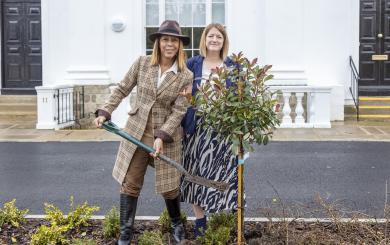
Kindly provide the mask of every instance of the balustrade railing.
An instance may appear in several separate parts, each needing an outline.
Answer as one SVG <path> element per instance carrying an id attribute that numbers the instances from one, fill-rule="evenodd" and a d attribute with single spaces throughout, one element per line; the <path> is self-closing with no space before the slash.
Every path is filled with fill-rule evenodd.
<path id="1" fill-rule="evenodd" d="M 323 86 L 270 86 L 271 91 L 278 91 L 274 96 L 279 102 L 281 106 L 278 114 L 281 120 L 281 128 L 331 128 L 330 119 L 330 96 L 331 88 Z"/>

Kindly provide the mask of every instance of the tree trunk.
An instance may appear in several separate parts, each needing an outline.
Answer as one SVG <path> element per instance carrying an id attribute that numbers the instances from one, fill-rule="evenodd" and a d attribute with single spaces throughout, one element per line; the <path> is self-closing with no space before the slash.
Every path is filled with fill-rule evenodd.
<path id="1" fill-rule="evenodd" d="M 243 198 L 244 192 L 244 164 L 243 166 L 244 160 L 244 152 L 243 148 L 242 139 L 240 139 L 240 145 L 238 155 L 238 165 L 237 169 L 238 181 L 238 191 L 237 196 L 238 200 L 237 205 L 238 203 L 237 218 L 237 245 L 241 245 L 244 244 L 244 202 Z"/>

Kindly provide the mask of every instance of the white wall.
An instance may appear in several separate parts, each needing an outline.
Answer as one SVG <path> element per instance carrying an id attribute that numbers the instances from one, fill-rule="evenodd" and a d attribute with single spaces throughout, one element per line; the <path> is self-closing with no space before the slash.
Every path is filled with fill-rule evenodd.
<path id="1" fill-rule="evenodd" d="M 236 52 L 242 50 L 250 57 L 259 57 L 261 63 L 272 64 L 276 84 L 286 85 L 291 84 L 302 84 L 329 85 L 333 87 L 332 91 L 331 120 L 343 120 L 345 97 L 349 98 L 350 71 L 349 64 L 349 56 L 352 55 L 357 63 L 359 39 L 359 1 L 353 0 L 288 0 L 247 0 L 245 1 L 229 1 L 228 12 L 228 26 L 232 44 L 232 51 Z"/>
<path id="2" fill-rule="evenodd" d="M 261 61 L 265 59 L 266 53 L 266 42 L 265 37 L 268 27 L 264 25 L 266 16 L 265 0 L 246 0 L 242 1 L 228 0 L 226 8 L 227 16 L 226 24 L 230 42 L 230 53 L 238 53 L 239 51 L 243 51 L 245 55 L 251 58 L 258 57 Z"/>
<path id="3" fill-rule="evenodd" d="M 122 79 L 132 63 L 138 56 L 143 54 L 144 33 L 143 12 L 143 1 L 134 1 L 118 0 L 114 1 L 96 0 L 72 0 L 62 1 L 42 0 L 42 8 L 43 70 L 43 86 L 51 86 L 59 84 L 81 84 L 89 85 L 117 83 Z M 129 106 L 128 97 L 112 115 L 114 121 L 123 126 L 124 124 Z M 126 28 L 121 32 L 114 32 L 111 28 L 111 24 L 114 19 L 121 19 L 126 24 Z"/>
<path id="4" fill-rule="evenodd" d="M 226 22 L 231 43 L 230 52 L 242 51 L 250 58 L 258 57 L 261 64 L 272 64 L 276 82 L 283 84 L 305 84 L 328 85 L 333 86 L 331 120 L 343 120 L 344 99 L 349 97 L 350 72 L 348 58 L 351 54 L 358 63 L 359 1 L 353 0 L 243 0 L 226 0 L 226 8 L 227 18 Z M 137 56 L 144 54 L 145 46 L 144 20 L 145 2 L 140 0 L 135 1 L 121 0 L 110 1 L 102 0 L 70 0 L 64 1 L 42 0 L 43 72 L 43 86 L 65 83 L 92 84 L 103 84 L 116 83 L 121 79 Z M 113 115 L 114 120 L 123 125 L 125 112 L 130 108 L 126 100 Z M 123 32 L 115 32 L 110 29 L 113 18 L 124 20 L 126 27 Z"/>
<path id="5" fill-rule="evenodd" d="M 359 16 L 356 12 L 359 8 L 359 2 L 354 0 L 345 1 L 333 0 L 321 1 L 323 0 L 305 0 L 305 39 L 305 47 L 304 51 L 307 74 L 309 81 L 319 84 L 330 85 L 333 87 L 332 96 L 331 115 L 332 120 L 343 120 L 344 114 L 344 99 L 349 96 L 350 73 L 349 60 L 349 55 L 356 55 L 356 47 L 358 47 L 358 38 Z"/>
<path id="6" fill-rule="evenodd" d="M 3 72 L 2 69 L 2 44 L 3 42 L 1 41 L 3 37 L 2 38 L 2 33 L 0 30 L 0 96 L 1 94 L 1 90 L 3 81 L 2 80 L 2 76 L 3 78 L 2 73 Z M 1 17 L 0 19 L 0 27 L 2 27 L 3 26 L 2 19 Z"/>

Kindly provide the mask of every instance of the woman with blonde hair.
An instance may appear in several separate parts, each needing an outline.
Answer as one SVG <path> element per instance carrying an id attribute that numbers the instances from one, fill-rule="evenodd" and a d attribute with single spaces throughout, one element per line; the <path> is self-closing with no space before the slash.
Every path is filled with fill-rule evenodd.
<path id="1" fill-rule="evenodd" d="M 194 232 L 196 237 L 201 236 L 206 229 L 206 217 L 205 212 L 212 213 L 218 212 L 224 210 L 237 210 L 237 158 L 232 152 L 231 148 L 232 144 L 226 139 L 218 135 L 211 129 L 203 129 L 200 126 L 202 118 L 198 118 L 195 114 L 195 109 L 190 106 L 182 122 L 185 133 L 183 141 L 183 165 L 190 173 L 210 179 L 229 183 L 229 187 L 227 191 L 223 192 L 210 188 L 191 183 L 183 183 L 182 188 L 182 201 L 192 204 L 193 210 L 196 217 Z M 205 28 L 202 34 L 200 42 L 200 55 L 193 57 L 187 61 L 187 67 L 193 72 L 194 76 L 191 93 L 194 97 L 200 85 L 213 76 L 213 71 L 218 67 L 226 66 L 229 67 L 234 65 L 231 59 L 227 58 L 229 47 L 229 40 L 225 28 L 220 24 L 216 23 L 212 23 Z M 190 93 L 188 88 L 185 93 Z"/>
<path id="2" fill-rule="evenodd" d="M 182 35 L 180 25 L 175 21 L 167 20 L 162 23 L 157 32 L 150 35 L 149 39 L 154 42 L 154 48 L 151 56 L 142 56 L 137 59 L 123 79 L 115 89 L 103 107 L 96 111 L 95 125 L 101 127 L 103 122 L 110 119 L 112 113 L 123 99 L 137 86 L 137 97 L 135 105 L 129 116 L 124 130 L 131 135 L 147 145 L 152 145 L 156 151 L 152 156 L 143 151 L 133 144 L 125 140 L 121 142 L 113 171 L 113 176 L 120 184 L 120 230 L 119 245 L 130 245 L 133 235 L 133 228 L 138 198 L 144 181 L 144 177 L 148 164 L 155 165 L 155 191 L 164 197 L 173 228 L 173 237 L 177 243 L 184 239 L 184 228 L 180 218 L 180 183 L 181 173 L 173 167 L 163 162 L 158 158 L 158 154 L 163 152 L 168 157 L 179 162 L 181 158 L 183 133 L 180 124 L 188 106 L 186 99 L 178 94 L 192 81 L 192 73 L 186 68 L 184 46 L 190 42 L 189 37 Z"/>

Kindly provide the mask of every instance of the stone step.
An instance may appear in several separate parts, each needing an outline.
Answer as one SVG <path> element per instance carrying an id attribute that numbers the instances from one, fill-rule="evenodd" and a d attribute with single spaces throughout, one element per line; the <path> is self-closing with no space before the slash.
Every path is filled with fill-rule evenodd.
<path id="1" fill-rule="evenodd" d="M 390 115 L 390 106 L 359 106 L 359 113 L 362 115 L 366 114 L 369 115 Z"/>
<path id="2" fill-rule="evenodd" d="M 35 104 L 36 106 L 37 102 L 37 96 L 33 95 L 0 95 L 0 104 L 5 103 L 11 104 L 9 103 L 16 104 L 22 103 Z"/>
<path id="3" fill-rule="evenodd" d="M 356 109 L 355 105 L 345 105 L 344 108 L 344 114 L 350 115 L 351 114 L 356 114 Z"/>
<path id="4" fill-rule="evenodd" d="M 365 97 L 360 96 L 362 97 L 359 97 L 359 106 L 390 106 L 390 97 L 369 97 L 363 96 Z"/>
<path id="5" fill-rule="evenodd" d="M 385 115 L 369 114 L 360 114 L 359 116 L 359 120 L 366 121 L 375 121 L 386 122 L 390 122 L 390 115 Z"/>
<path id="6" fill-rule="evenodd" d="M 31 121 L 35 121 L 37 120 L 37 116 L 36 111 L 25 111 L 21 112 L 19 111 L 15 111 L 11 113 L 6 111 L 0 111 L 0 121 L 3 123 L 7 121 L 8 122 L 12 122 L 19 121 L 23 122 Z"/>
<path id="7" fill-rule="evenodd" d="M 6 111 L 11 113 L 17 111 L 24 112 L 35 111 L 36 113 L 37 109 L 37 105 L 36 104 L 24 103 L 20 103 L 16 104 L 12 103 L 1 103 L 0 106 L 0 111 L 4 112 Z"/>
<path id="8" fill-rule="evenodd" d="M 345 114 L 344 117 L 344 121 L 356 121 L 357 119 L 357 118 L 356 114 Z"/>
<path id="9" fill-rule="evenodd" d="M 36 127 L 36 122 L 30 121 L 32 122 L 17 121 L 14 121 L 10 122 L 1 122 L 0 125 L 0 129 L 35 129 Z"/>

